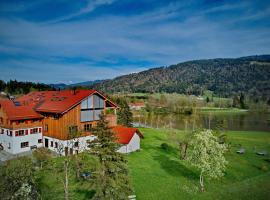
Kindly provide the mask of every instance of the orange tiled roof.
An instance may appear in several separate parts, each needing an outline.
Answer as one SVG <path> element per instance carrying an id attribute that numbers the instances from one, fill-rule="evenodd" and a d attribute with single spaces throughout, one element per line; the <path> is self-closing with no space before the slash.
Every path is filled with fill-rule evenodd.
<path id="1" fill-rule="evenodd" d="M 37 117 L 42 117 L 38 112 L 58 113 L 63 113 L 67 111 L 78 104 L 87 97 L 95 93 L 96 93 L 102 96 L 106 99 L 106 103 L 113 107 L 118 107 L 114 103 L 110 101 L 102 94 L 95 90 L 75 90 L 75 94 L 73 90 L 62 90 L 60 91 L 47 91 L 31 92 L 28 94 L 23 96 L 16 99 L 15 102 L 20 102 L 21 106 L 17 106 L 10 100 L 6 100 L 3 106 L 10 117 L 15 119 L 18 118 L 23 119 L 27 119 Z"/>
<path id="2" fill-rule="evenodd" d="M 138 134 L 140 138 L 144 138 L 141 132 L 140 132 L 138 128 L 133 128 L 121 126 L 116 126 L 112 128 L 112 129 L 115 134 L 117 138 L 117 141 L 121 144 L 128 144 L 136 132 Z"/>
<path id="3" fill-rule="evenodd" d="M 0 104 L 3 109 L 6 113 L 9 120 L 14 120 L 29 119 L 42 118 L 42 115 L 41 115 L 33 110 L 33 107 L 29 105 L 24 105 L 16 106 L 14 102 L 10 100 L 4 99 L 6 100 L 0 100 Z"/>

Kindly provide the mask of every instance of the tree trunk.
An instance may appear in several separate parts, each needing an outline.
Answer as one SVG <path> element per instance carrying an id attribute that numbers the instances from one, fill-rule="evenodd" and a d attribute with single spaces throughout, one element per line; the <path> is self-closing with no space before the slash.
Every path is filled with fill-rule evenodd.
<path id="1" fill-rule="evenodd" d="M 65 177 L 64 182 L 64 186 L 65 200 L 68 200 L 69 199 L 68 192 L 68 161 L 65 160 L 64 165 Z"/>
<path id="2" fill-rule="evenodd" d="M 200 177 L 200 181 L 201 191 L 204 192 L 204 183 L 203 176 L 203 172 L 201 172 Z"/>
<path id="3" fill-rule="evenodd" d="M 188 145 L 188 143 L 184 142 L 183 142 L 179 144 L 180 154 L 180 159 L 185 160 L 186 158 L 187 151 Z"/>

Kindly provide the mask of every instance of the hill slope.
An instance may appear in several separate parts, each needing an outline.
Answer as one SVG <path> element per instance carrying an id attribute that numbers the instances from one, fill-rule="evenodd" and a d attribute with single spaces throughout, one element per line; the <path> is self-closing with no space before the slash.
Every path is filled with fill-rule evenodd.
<path id="1" fill-rule="evenodd" d="M 260 56 L 252 56 L 233 59 L 214 59 L 190 61 L 181 63 L 167 67 L 160 67 L 151 69 L 137 73 L 122 76 L 96 84 L 93 87 L 110 93 L 115 92 L 171 92 L 195 94 L 200 94 L 202 90 L 212 90 L 214 93 L 226 96 L 241 92 L 247 93 L 259 97 L 269 97 L 270 93 L 270 55 L 264 55 Z"/>

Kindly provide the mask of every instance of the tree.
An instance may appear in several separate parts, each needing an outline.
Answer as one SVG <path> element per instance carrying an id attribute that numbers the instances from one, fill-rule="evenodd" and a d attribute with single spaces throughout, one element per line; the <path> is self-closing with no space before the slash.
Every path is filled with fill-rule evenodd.
<path id="1" fill-rule="evenodd" d="M 133 117 L 127 102 L 124 98 L 118 98 L 117 97 L 116 102 L 120 108 L 119 109 L 117 113 L 117 117 L 118 123 L 119 124 L 129 127 L 133 126 L 132 125 L 132 119 Z"/>
<path id="2" fill-rule="evenodd" d="M 240 106 L 241 109 L 245 109 L 246 107 L 245 102 L 245 98 L 243 93 L 241 93 L 240 96 L 239 100 Z"/>
<path id="3" fill-rule="evenodd" d="M 20 157 L 22 158 L 17 158 L 13 160 L 8 161 L 2 166 L 0 166 L 0 195 L 1 199 L 6 200 L 10 199 L 19 200 L 19 199 L 34 200 L 39 199 L 39 194 L 35 183 L 34 176 L 34 170 L 31 159 L 27 157 Z"/>
<path id="4" fill-rule="evenodd" d="M 97 157 L 99 162 L 99 166 L 95 174 L 95 178 L 96 192 L 94 198 L 97 199 L 115 199 L 119 200 L 123 199 L 127 199 L 128 195 L 130 194 L 131 190 L 128 177 L 128 172 L 126 164 L 126 160 L 123 154 L 121 154 L 117 151 L 120 147 L 116 140 L 117 139 L 114 134 L 108 126 L 108 123 L 105 119 L 104 114 L 101 114 L 100 119 L 97 124 L 97 126 L 93 130 L 93 134 L 97 137 L 89 143 L 90 152 Z"/>
<path id="5" fill-rule="evenodd" d="M 40 148 L 38 149 L 33 152 L 33 156 L 39 165 L 41 169 L 45 163 L 46 164 L 49 161 L 51 157 L 50 152 L 47 148 Z"/>
<path id="6" fill-rule="evenodd" d="M 211 130 L 202 130 L 204 131 L 196 132 L 194 135 L 190 143 L 189 142 L 189 147 L 187 157 L 188 161 L 194 166 L 198 168 L 200 171 L 200 182 L 201 190 L 204 191 L 204 177 L 214 178 L 218 178 L 222 176 L 224 171 L 226 167 L 227 162 L 225 159 L 224 154 L 226 150 L 226 146 L 224 144 L 220 144 L 217 137 L 214 136 Z"/>

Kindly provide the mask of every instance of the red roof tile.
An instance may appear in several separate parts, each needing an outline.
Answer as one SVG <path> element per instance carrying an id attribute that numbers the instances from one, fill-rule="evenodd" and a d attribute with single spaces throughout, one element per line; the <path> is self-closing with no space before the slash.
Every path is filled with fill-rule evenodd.
<path id="1" fill-rule="evenodd" d="M 81 102 L 84 99 L 92 94 L 96 93 L 102 96 L 106 99 L 102 94 L 95 90 L 76 90 L 75 95 L 73 90 L 63 90 L 59 91 L 50 91 L 36 92 L 32 92 L 17 99 L 17 101 L 24 103 L 22 104 L 26 104 L 34 106 L 36 111 L 40 112 L 61 113 L 62 113 L 70 109 L 74 106 Z M 114 104 L 114 103 L 108 100 L 106 101 L 112 106 L 118 107 Z"/>
<path id="2" fill-rule="evenodd" d="M 128 144 L 136 132 L 138 134 L 140 138 L 144 138 L 142 134 L 139 130 L 140 129 L 135 128 L 131 128 L 122 126 L 115 126 L 117 127 L 113 127 L 112 129 L 115 134 L 117 138 L 117 141 L 121 144 Z"/>
<path id="3" fill-rule="evenodd" d="M 16 106 L 13 101 L 4 99 L 6 100 L 0 100 L 0 102 L 1 106 L 6 113 L 9 120 L 16 120 L 29 119 L 42 118 L 42 116 L 38 113 L 34 111 L 32 106 L 26 105 L 24 105 Z"/>

